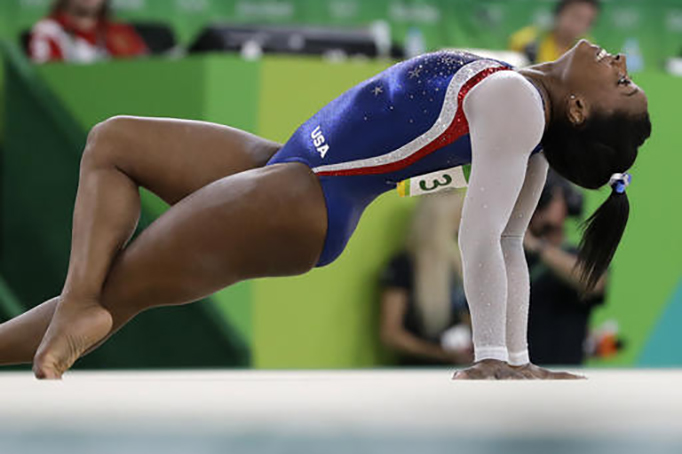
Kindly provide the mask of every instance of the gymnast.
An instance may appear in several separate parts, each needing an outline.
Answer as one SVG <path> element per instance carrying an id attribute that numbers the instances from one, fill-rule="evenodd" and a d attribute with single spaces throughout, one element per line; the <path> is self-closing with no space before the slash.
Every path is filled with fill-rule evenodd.
<path id="1" fill-rule="evenodd" d="M 149 308 L 193 302 L 236 282 L 259 277 L 297 275 L 333 262 L 344 249 L 363 212 L 374 199 L 406 180 L 419 181 L 425 191 L 446 188 L 464 165 L 471 165 L 459 236 L 464 273 L 464 285 L 472 316 L 475 364 L 454 374 L 456 379 L 575 378 L 572 374 L 547 371 L 530 363 L 526 339 L 530 281 L 521 242 L 543 187 L 548 166 L 575 184 L 592 190 L 611 184 L 610 196 L 586 222 L 576 271 L 589 288 L 596 283 L 609 264 L 627 222 L 629 207 L 625 191 L 638 150 L 651 132 L 646 94 L 628 77 L 625 58 L 583 40 L 557 60 L 522 69 L 467 53 L 446 51 L 424 55 L 399 63 L 339 96 L 303 124 L 283 146 L 240 130 L 210 123 L 170 119 L 115 117 L 96 125 L 89 134 L 80 165 L 80 177 L 73 217 L 71 254 L 62 293 L 0 326 L 0 364 L 32 363 L 36 378 L 59 379 L 80 357 L 98 346 L 136 315 Z M 140 214 L 139 187 L 145 187 L 172 206 L 131 242 Z"/>

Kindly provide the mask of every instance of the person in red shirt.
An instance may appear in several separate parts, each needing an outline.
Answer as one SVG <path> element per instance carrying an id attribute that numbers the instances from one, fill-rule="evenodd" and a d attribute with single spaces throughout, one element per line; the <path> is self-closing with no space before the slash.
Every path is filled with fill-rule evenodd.
<path id="1" fill-rule="evenodd" d="M 109 58 L 134 57 L 148 53 L 145 43 L 132 26 L 115 22 L 111 20 L 109 0 L 56 0 L 49 16 L 36 23 L 33 27 L 29 44 L 29 53 L 32 60 L 38 63 L 57 61 L 88 63 Z"/>

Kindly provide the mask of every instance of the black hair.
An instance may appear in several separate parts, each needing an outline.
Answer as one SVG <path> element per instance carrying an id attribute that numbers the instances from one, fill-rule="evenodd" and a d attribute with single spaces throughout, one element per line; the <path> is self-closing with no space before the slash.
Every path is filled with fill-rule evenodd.
<path id="1" fill-rule="evenodd" d="M 637 156 L 638 149 L 651 134 L 651 124 L 648 113 L 632 117 L 622 113 L 609 115 L 596 113 L 580 125 L 575 127 L 566 117 L 551 121 L 542 139 L 544 153 L 551 167 L 559 174 L 571 182 L 588 189 L 597 189 L 607 184 L 614 173 L 624 173 L 633 165 Z M 617 192 L 614 184 L 608 198 L 583 224 L 583 234 L 579 249 L 578 260 L 578 267 L 582 281 L 587 291 L 593 288 L 606 270 L 617 248 L 625 228 L 629 214 L 629 203 L 625 192 Z"/>
<path id="2" fill-rule="evenodd" d="M 566 7 L 573 4 L 580 3 L 586 3 L 591 5 L 598 10 L 602 9 L 601 8 L 601 4 L 600 0 L 560 0 L 555 7 L 554 14 L 556 16 L 560 15 Z"/>

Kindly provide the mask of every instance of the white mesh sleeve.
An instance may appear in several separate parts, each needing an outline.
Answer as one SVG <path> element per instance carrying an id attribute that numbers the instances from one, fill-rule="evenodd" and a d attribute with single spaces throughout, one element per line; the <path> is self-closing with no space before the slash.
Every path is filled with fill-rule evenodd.
<path id="1" fill-rule="evenodd" d="M 509 282 L 501 238 L 516 206 L 524 184 L 531 151 L 540 141 L 544 128 L 544 113 L 540 96 L 535 88 L 521 75 L 511 70 L 492 74 L 471 90 L 464 102 L 464 110 L 469 123 L 472 152 L 472 169 L 463 210 L 459 239 L 463 265 L 465 293 L 470 307 L 476 360 L 489 359 L 508 360 L 507 339 L 507 307 L 508 291 L 514 293 L 516 288 L 528 288 L 528 276 L 517 275 Z M 518 269 L 515 259 L 510 268 Z"/>
<path id="2" fill-rule="evenodd" d="M 528 268 L 523 247 L 523 239 L 530 220 L 540 198 L 547 174 L 548 164 L 543 154 L 536 154 L 529 159 L 524 183 L 510 218 L 502 235 L 501 242 L 507 275 L 507 305 L 506 340 L 509 357 L 509 365 L 522 365 L 530 362 L 527 342 L 527 328 L 530 293 L 530 289 Z"/>

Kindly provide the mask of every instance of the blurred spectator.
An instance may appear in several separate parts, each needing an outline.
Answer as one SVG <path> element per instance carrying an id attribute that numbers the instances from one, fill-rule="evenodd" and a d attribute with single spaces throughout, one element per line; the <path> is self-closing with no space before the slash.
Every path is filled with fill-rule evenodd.
<path id="1" fill-rule="evenodd" d="M 108 58 L 131 57 L 147 54 L 147 49 L 143 40 L 131 26 L 111 21 L 109 0 L 56 0 L 53 4 L 50 15 L 33 26 L 29 46 L 29 53 L 33 61 L 40 63 L 55 61 L 63 61 L 81 63 L 88 63 Z"/>
<path id="2" fill-rule="evenodd" d="M 528 334 L 530 355 L 532 362 L 542 365 L 567 365 L 582 364 L 585 354 L 584 346 L 587 336 L 588 324 L 593 308 L 603 303 L 606 276 L 602 277 L 593 291 L 581 298 L 581 294 L 584 290 L 574 269 L 577 259 L 577 249 L 564 245 L 565 237 L 565 224 L 570 211 L 579 212 L 578 208 L 570 206 L 581 203 L 579 195 L 569 184 L 555 174 L 550 173 L 537 209 L 531 220 L 524 242 L 528 260 L 531 284 L 530 307 Z"/>
<path id="3" fill-rule="evenodd" d="M 472 358 L 469 321 L 465 300 L 452 290 L 461 287 L 461 263 L 456 238 L 463 200 L 462 195 L 454 190 L 421 197 L 415 213 L 406 250 L 394 256 L 382 274 L 381 309 L 381 341 L 389 348 L 398 354 L 402 365 L 453 364 L 470 363 Z"/>
<path id="4" fill-rule="evenodd" d="M 525 54 L 531 63 L 539 63 L 555 60 L 568 50 L 581 38 L 586 37 L 597 17 L 600 9 L 600 0 L 560 0 L 555 8 L 553 25 L 551 30 L 543 30 L 536 26 L 528 26 L 514 33 L 509 40 L 509 49 Z"/>

